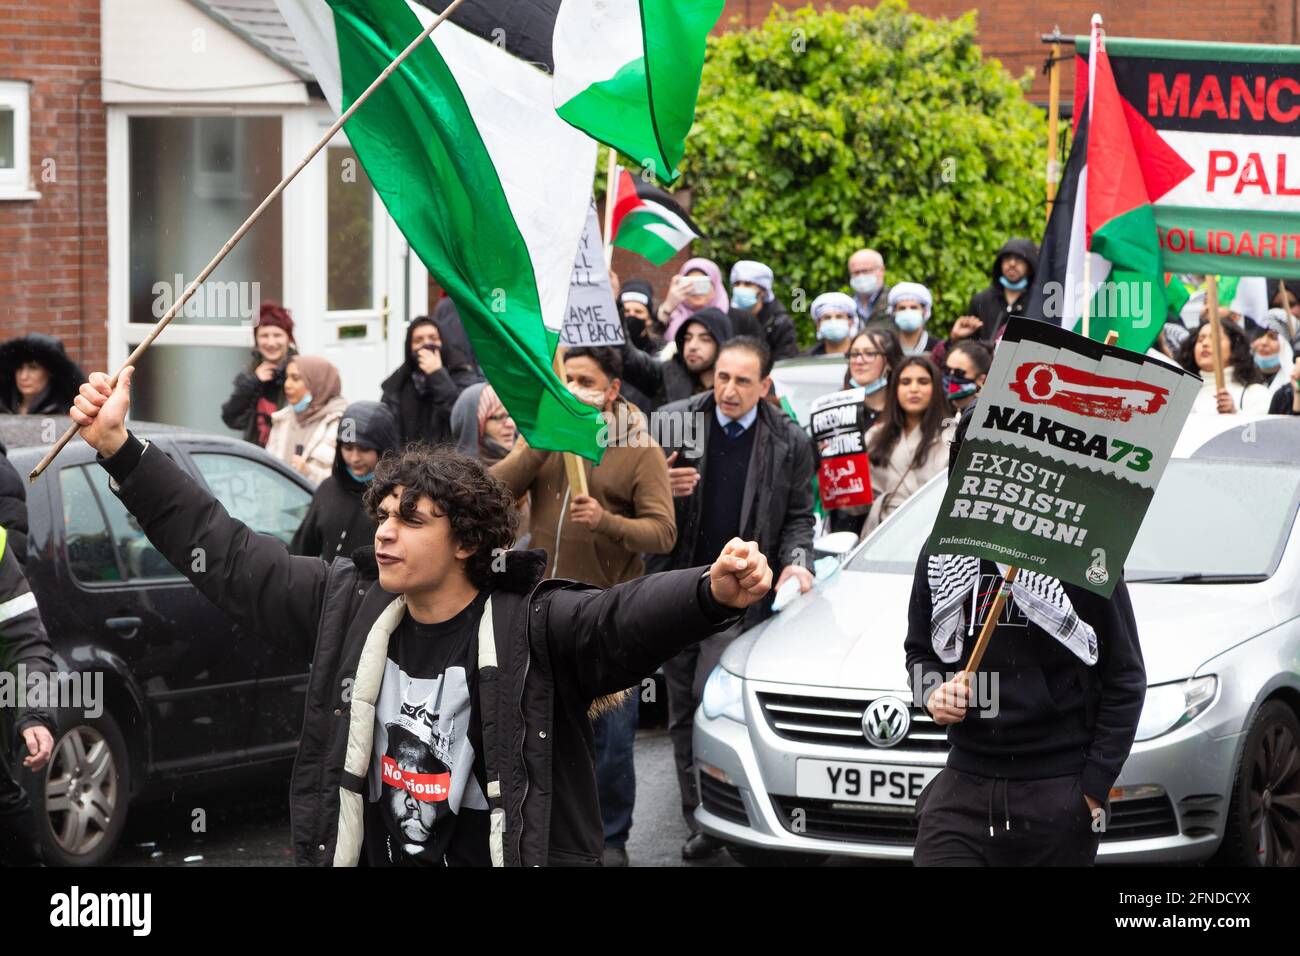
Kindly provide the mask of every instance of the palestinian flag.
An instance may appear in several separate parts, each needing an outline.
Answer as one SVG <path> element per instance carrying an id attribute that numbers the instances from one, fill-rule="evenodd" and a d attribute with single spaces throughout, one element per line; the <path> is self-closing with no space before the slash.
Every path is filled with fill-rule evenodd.
<path id="1" fill-rule="evenodd" d="M 1120 347 L 1141 353 L 1152 345 L 1167 315 L 1166 279 L 1153 203 L 1192 173 L 1191 168 L 1132 105 L 1119 94 L 1104 45 L 1098 17 L 1094 24 L 1089 60 L 1078 65 L 1074 142 L 1043 244 L 1030 314 L 1061 317 L 1060 325 L 1082 332 L 1081 317 L 1087 307 L 1089 337 L 1102 341 L 1113 329 Z M 1091 256 L 1089 285 L 1085 286 L 1084 256 Z M 1055 311 L 1049 297 L 1056 290 Z"/>
<path id="2" fill-rule="evenodd" d="M 662 265 L 694 239 L 701 238 L 702 234 L 682 208 L 669 194 L 655 186 L 633 177 L 628 170 L 619 170 L 612 224 L 613 245 L 637 253 L 656 265 Z"/>
<path id="3" fill-rule="evenodd" d="M 521 0 L 474 0 L 474 5 L 509 12 L 498 17 L 509 37 L 512 23 L 521 18 L 536 20 L 538 34 L 546 34 L 547 19 L 554 19 L 553 60 L 556 108 L 560 116 L 600 141 L 614 147 L 665 183 L 677 178 L 686 138 L 693 124 L 707 37 L 722 13 L 724 0 L 532 0 L 526 3 Z"/>
<path id="4" fill-rule="evenodd" d="M 475 0 L 462 6 L 467 16 L 442 23 L 345 124 L 348 138 L 385 206 L 419 257 L 456 304 L 480 365 L 530 444 L 541 449 L 575 452 L 598 462 L 600 413 L 576 400 L 553 372 L 552 359 L 564 318 L 576 250 L 586 220 L 596 159 L 597 143 L 556 115 L 552 101 L 552 78 L 510 44 L 528 44 L 527 19 L 510 26 L 504 47 L 482 36 L 485 12 L 505 5 Z M 344 110 L 436 16 L 428 7 L 403 0 L 276 0 L 333 109 Z"/>

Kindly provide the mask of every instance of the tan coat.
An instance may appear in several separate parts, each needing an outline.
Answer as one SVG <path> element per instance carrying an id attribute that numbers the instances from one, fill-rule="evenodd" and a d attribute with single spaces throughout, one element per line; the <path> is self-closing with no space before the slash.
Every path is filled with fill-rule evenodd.
<path id="1" fill-rule="evenodd" d="M 548 555 L 547 576 L 571 579 L 604 588 L 638 578 L 645 572 L 641 553 L 669 553 L 676 541 L 675 513 L 663 451 L 646 430 L 644 417 L 636 407 L 619 398 L 609 431 L 614 438 L 597 467 L 585 462 L 589 492 L 605 510 L 595 530 L 573 522 L 568 515 L 571 498 L 562 454 L 533 450 L 521 436 L 508 456 L 489 470 L 518 496 L 531 491 L 531 547 L 544 549 Z M 620 419 L 631 425 L 619 433 Z"/>
<path id="2" fill-rule="evenodd" d="M 919 467 L 913 467 L 912 462 L 920 442 L 921 430 L 919 426 L 900 438 L 886 462 L 882 466 L 871 465 L 871 479 L 873 490 L 873 500 L 862 533 L 864 537 L 873 530 L 928 481 L 946 470 L 949 458 L 949 444 L 955 432 L 955 421 L 946 423 L 932 442 Z M 878 422 L 867 431 L 868 448 L 882 425 Z"/>
<path id="3" fill-rule="evenodd" d="M 330 476 L 334 462 L 339 423 L 348 404 L 343 397 L 337 396 L 328 402 L 312 420 L 304 424 L 291 406 L 285 406 L 272 414 L 270 431 L 266 448 L 268 452 L 291 466 L 298 445 L 304 447 L 301 456 L 307 462 L 297 470 L 317 485 Z"/>

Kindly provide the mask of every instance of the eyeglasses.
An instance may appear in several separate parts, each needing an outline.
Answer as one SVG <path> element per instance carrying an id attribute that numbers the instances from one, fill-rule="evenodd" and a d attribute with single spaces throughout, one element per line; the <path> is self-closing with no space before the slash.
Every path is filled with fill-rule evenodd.
<path id="1" fill-rule="evenodd" d="M 867 360 L 881 357 L 884 353 L 880 351 L 851 350 L 848 354 L 849 361 L 858 360 Z"/>
<path id="2" fill-rule="evenodd" d="M 503 422 L 509 419 L 510 415 L 506 410 L 498 413 L 488 416 L 488 421 L 499 422 Z"/>

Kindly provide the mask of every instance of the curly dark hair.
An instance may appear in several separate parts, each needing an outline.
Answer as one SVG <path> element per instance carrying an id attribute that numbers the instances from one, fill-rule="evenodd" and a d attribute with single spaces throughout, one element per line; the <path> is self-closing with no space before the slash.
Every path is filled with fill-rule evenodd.
<path id="1" fill-rule="evenodd" d="M 399 452 L 386 454 L 375 467 L 375 475 L 363 498 L 364 508 L 378 524 L 378 505 L 398 486 L 402 487 L 399 512 L 405 517 L 416 512 L 421 496 L 428 496 L 449 519 L 453 536 L 460 547 L 474 550 L 465 566 L 470 582 L 480 589 L 491 588 L 494 557 L 514 543 L 518 522 L 513 496 L 502 482 L 490 475 L 478 461 L 459 453 L 447 446 L 432 446 L 426 443 L 412 443 Z"/>
<path id="2" fill-rule="evenodd" d="M 1224 357 L 1224 364 L 1232 369 L 1234 379 L 1237 385 L 1244 386 L 1263 382 L 1264 377 L 1256 366 L 1249 342 L 1244 331 L 1231 318 L 1223 318 L 1219 323 L 1222 331 L 1229 339 L 1229 351 Z M 1197 339 L 1202 328 L 1210 324 L 1207 318 L 1184 342 L 1178 351 L 1176 358 L 1182 367 L 1198 375 L 1203 374 L 1197 364 L 1195 354 Z"/>

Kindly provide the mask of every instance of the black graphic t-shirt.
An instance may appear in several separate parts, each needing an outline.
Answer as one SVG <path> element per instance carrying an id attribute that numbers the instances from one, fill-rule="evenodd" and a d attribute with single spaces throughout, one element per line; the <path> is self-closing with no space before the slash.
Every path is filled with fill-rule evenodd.
<path id="1" fill-rule="evenodd" d="M 377 703 L 375 732 L 366 796 L 364 859 L 371 866 L 416 865 L 455 866 L 490 866 L 488 835 L 489 825 L 479 716 L 474 708 L 475 638 L 487 596 L 485 591 L 453 618 L 438 624 L 420 624 L 406 614 L 390 637 L 385 671 Z"/>

